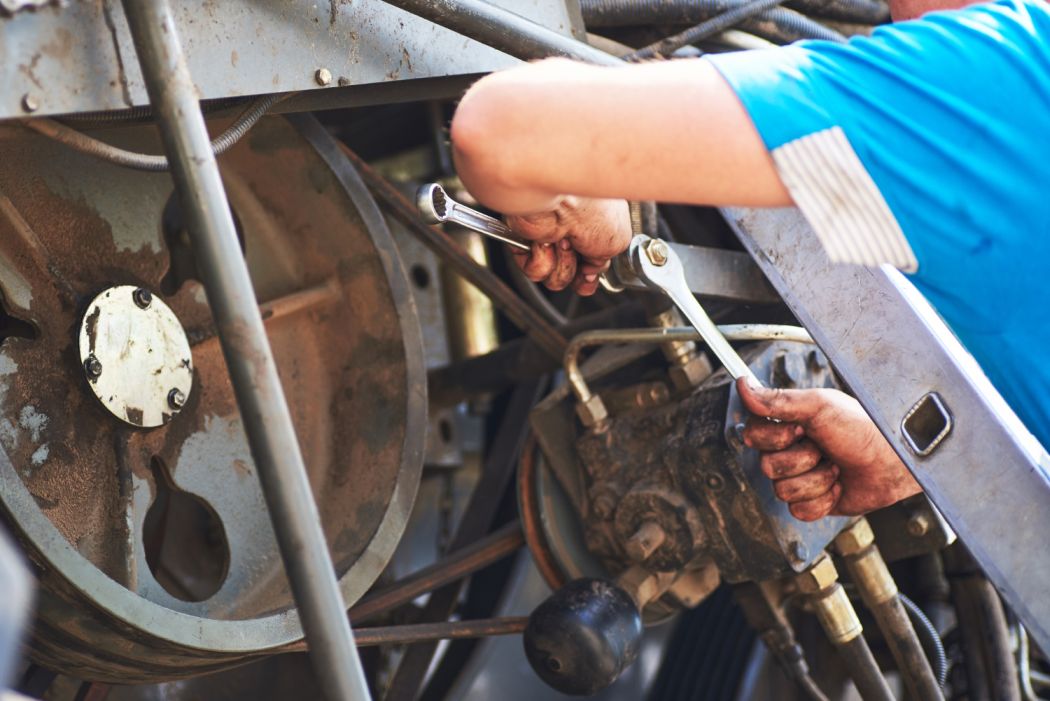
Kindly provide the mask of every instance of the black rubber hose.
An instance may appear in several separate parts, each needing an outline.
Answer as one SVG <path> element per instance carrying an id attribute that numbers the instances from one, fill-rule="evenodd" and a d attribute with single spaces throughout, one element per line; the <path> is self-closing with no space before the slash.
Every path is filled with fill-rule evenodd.
<path id="1" fill-rule="evenodd" d="M 746 0 L 581 0 L 580 4 L 585 24 L 588 29 L 657 24 L 682 25 L 694 25 L 743 5 Z M 756 17 L 743 21 L 740 26 L 747 31 L 775 42 L 788 43 L 802 39 L 820 39 L 834 41 L 844 41 L 843 35 L 820 24 L 795 11 L 782 8 L 767 10 Z"/>
<path id="2" fill-rule="evenodd" d="M 946 683 L 948 672 L 948 663 L 945 648 L 940 635 L 929 619 L 918 605 L 902 593 L 898 593 L 899 599 L 911 618 L 916 631 L 922 640 L 923 646 L 929 658 L 939 685 L 942 689 Z"/>
<path id="3" fill-rule="evenodd" d="M 788 0 L 787 5 L 807 15 L 822 18 L 839 21 L 869 25 L 883 24 L 891 20 L 888 5 L 877 0 Z"/>

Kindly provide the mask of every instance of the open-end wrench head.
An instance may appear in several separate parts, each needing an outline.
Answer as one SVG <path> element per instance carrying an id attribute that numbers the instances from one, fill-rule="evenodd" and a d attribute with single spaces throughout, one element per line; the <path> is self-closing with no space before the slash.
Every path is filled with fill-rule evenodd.
<path id="1" fill-rule="evenodd" d="M 446 221 L 449 215 L 450 201 L 443 188 L 438 183 L 430 183 L 420 187 L 417 193 L 416 200 L 417 208 L 424 220 L 430 224 L 437 224 Z"/>

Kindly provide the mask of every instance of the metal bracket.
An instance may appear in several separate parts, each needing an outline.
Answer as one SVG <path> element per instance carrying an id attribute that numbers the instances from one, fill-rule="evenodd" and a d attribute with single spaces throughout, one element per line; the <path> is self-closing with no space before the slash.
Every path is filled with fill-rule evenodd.
<path id="1" fill-rule="evenodd" d="M 1045 546 L 1046 533 L 1050 531 L 1050 457 L 1005 403 L 971 357 L 920 294 L 896 270 L 832 264 L 812 229 L 796 209 L 762 210 L 726 209 L 723 213 L 761 269 L 807 329 L 956 532 L 966 544 L 1005 599 L 1044 648 L 1050 643 L 1050 600 L 1045 591 L 1045 578 L 1050 569 L 1050 553 Z"/>

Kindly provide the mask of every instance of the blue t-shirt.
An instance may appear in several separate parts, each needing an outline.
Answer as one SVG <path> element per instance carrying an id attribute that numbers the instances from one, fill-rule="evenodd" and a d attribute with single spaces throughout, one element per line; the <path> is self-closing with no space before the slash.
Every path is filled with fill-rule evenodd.
<path id="1" fill-rule="evenodd" d="M 904 271 L 939 312 L 1032 433 L 1050 448 L 1050 201 L 1050 4 L 1040 0 L 1000 0 L 876 29 L 871 37 L 857 37 L 845 44 L 806 42 L 784 48 L 709 57 L 737 93 L 774 159 L 781 177 L 833 260 L 871 265 L 890 263 Z"/>

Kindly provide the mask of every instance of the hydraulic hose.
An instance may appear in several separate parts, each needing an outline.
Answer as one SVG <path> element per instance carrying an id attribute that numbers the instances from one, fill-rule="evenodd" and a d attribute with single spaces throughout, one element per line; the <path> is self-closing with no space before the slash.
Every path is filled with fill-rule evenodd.
<path id="1" fill-rule="evenodd" d="M 168 171 L 167 157 L 160 155 L 142 154 L 117 147 L 83 133 L 61 123 L 50 119 L 31 119 L 23 122 L 24 126 L 80 152 L 115 164 L 133 169 L 154 172 Z M 240 140 L 258 121 L 275 104 L 288 95 L 265 95 L 256 100 L 223 132 L 211 142 L 213 153 L 218 156 L 225 152 Z"/>
<path id="2" fill-rule="evenodd" d="M 580 4 L 585 23 L 589 30 L 600 28 L 658 24 L 679 25 L 694 25 L 746 4 L 746 0 L 581 0 Z M 795 11 L 782 8 L 772 8 L 740 23 L 742 29 L 778 43 L 788 43 L 802 39 L 819 39 L 844 42 L 844 36 Z"/>

